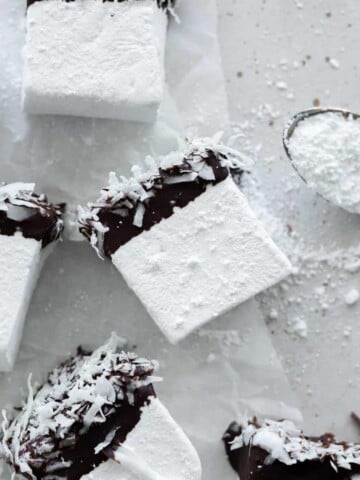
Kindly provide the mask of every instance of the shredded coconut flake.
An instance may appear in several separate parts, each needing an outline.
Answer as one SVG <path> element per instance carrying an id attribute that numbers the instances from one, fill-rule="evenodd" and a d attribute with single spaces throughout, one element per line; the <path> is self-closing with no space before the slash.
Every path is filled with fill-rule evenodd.
<path id="1" fill-rule="evenodd" d="M 135 209 L 133 224 L 141 229 L 147 200 L 155 195 L 157 191 L 161 189 L 162 185 L 189 182 L 194 182 L 199 178 L 210 182 L 215 179 L 214 170 L 206 163 L 210 155 L 215 155 L 221 167 L 231 170 L 248 170 L 252 163 L 248 157 L 230 147 L 225 146 L 221 144 L 222 132 L 211 138 L 198 139 L 189 143 L 184 152 L 173 152 L 161 158 L 157 161 L 151 157 L 147 157 L 145 162 L 148 168 L 145 172 L 138 166 L 132 167 L 132 177 L 117 176 L 113 171 L 109 176 L 109 185 L 101 190 L 101 194 L 97 201 L 88 203 L 86 208 L 78 206 L 78 222 L 80 232 L 86 236 L 100 257 L 103 258 L 104 254 L 102 246 L 104 235 L 108 230 L 100 221 L 99 214 L 103 208 L 115 212 L 124 217 L 131 211 Z"/>
<path id="2" fill-rule="evenodd" d="M 337 442 L 333 436 L 327 435 L 316 440 L 312 440 L 304 435 L 292 422 L 287 420 L 281 421 L 265 420 L 260 427 L 255 423 L 250 423 L 242 430 L 241 434 L 234 439 L 231 446 L 232 451 L 247 446 L 256 446 L 268 452 L 268 456 L 265 461 L 266 464 L 270 464 L 276 461 L 289 465 L 293 465 L 299 462 L 312 461 L 317 460 L 321 461 L 328 457 L 331 461 L 334 469 L 341 468 L 351 470 L 351 465 L 360 465 L 360 445 L 351 443 Z"/>
<path id="3" fill-rule="evenodd" d="M 30 217 L 38 212 L 45 217 L 53 213 L 55 218 L 52 236 L 52 240 L 56 240 L 60 238 L 62 232 L 64 227 L 62 216 L 64 209 L 64 205 L 55 205 L 48 202 L 47 197 L 43 194 L 38 195 L 34 191 L 35 187 L 35 183 L 27 183 L 18 182 L 9 184 L 0 183 L 0 212 L 5 212 L 6 217 L 15 221 L 20 222 Z"/>

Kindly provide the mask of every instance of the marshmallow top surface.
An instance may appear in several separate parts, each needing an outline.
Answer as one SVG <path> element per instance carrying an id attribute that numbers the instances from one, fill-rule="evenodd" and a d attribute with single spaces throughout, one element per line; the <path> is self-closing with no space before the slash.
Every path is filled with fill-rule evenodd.
<path id="1" fill-rule="evenodd" d="M 177 343 L 198 328 L 265 289 L 275 284 L 291 273 L 292 269 L 286 257 L 274 243 L 250 208 L 246 199 L 230 176 L 217 184 L 208 186 L 205 192 L 183 208 L 179 208 L 167 219 L 162 221 L 120 247 L 112 257 L 113 263 L 139 298 L 161 330 L 172 343 Z"/>
<path id="2" fill-rule="evenodd" d="M 59 239 L 63 230 L 63 222 L 62 218 L 65 208 L 64 204 L 57 205 L 49 203 L 47 197 L 43 194 L 39 195 L 34 192 L 35 185 L 31 183 L 23 183 L 19 182 L 10 184 L 0 184 L 0 234 L 11 236 L 20 231 L 25 238 L 30 238 L 41 241 L 43 247 L 54 241 Z"/>
<path id="3" fill-rule="evenodd" d="M 0 289 L 1 293 L 0 298 L 0 371 L 7 371 L 11 370 L 15 362 L 16 357 L 22 334 L 27 308 L 41 268 L 41 242 L 34 239 L 24 238 L 20 233 L 13 236 L 0 235 Z"/>
<path id="4" fill-rule="evenodd" d="M 158 398 L 152 398 L 149 403 L 142 408 L 141 417 L 137 425 L 128 435 L 124 443 L 114 453 L 115 460 L 110 460 L 102 464 L 83 478 L 82 480 L 179 480 L 201 480 L 201 467 L 199 458 L 194 448 L 184 433 Z"/>
<path id="5" fill-rule="evenodd" d="M 165 10 L 158 7 L 154 0 L 131 0 L 120 2 L 103 2 L 99 0 L 78 0 L 71 2 L 56 0 L 36 1 L 29 7 L 27 15 L 27 33 L 24 51 L 23 102 L 25 111 L 34 114 L 51 114 L 120 119 L 132 121 L 154 122 L 163 96 L 164 84 L 164 56 L 168 18 Z"/>
<path id="6" fill-rule="evenodd" d="M 28 478 L 47 478 L 52 475 L 58 478 L 69 478 L 78 479 L 108 458 L 106 450 L 123 442 L 128 434 L 139 421 L 142 407 L 155 395 L 151 382 L 157 379 L 153 375 L 156 364 L 133 354 L 118 350 L 122 345 L 121 340 L 114 335 L 108 343 L 91 354 L 79 350 L 77 355 L 53 371 L 49 376 L 47 383 L 34 393 L 30 385 L 28 398 L 21 412 L 10 421 L 5 416 L 2 427 L 4 432 L 0 453 L 18 472 Z"/>

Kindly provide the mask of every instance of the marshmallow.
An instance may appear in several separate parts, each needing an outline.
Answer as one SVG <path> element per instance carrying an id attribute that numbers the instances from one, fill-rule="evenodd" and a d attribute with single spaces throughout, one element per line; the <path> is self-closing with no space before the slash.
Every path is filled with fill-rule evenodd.
<path id="1" fill-rule="evenodd" d="M 61 234 L 63 226 L 61 216 L 63 207 L 49 204 L 45 196 L 39 196 L 33 193 L 34 184 L 14 183 L 6 185 L 0 185 L 0 327 L 0 371 L 9 371 L 13 368 L 21 339 L 27 310 L 43 263 Z"/>
<path id="2" fill-rule="evenodd" d="M 108 256 L 131 288 L 137 295 L 169 341 L 175 343 L 189 335 L 192 331 L 280 281 L 293 271 L 289 261 L 271 239 L 253 213 L 245 197 L 234 182 L 229 170 L 243 170 L 247 167 L 241 154 L 206 139 L 194 142 L 184 154 L 172 154 L 161 160 L 160 165 L 152 164 L 149 172 L 143 172 L 138 168 L 134 168 L 132 177 L 118 179 L 114 173 L 110 175 L 109 186 L 103 189 L 98 200 L 79 210 L 80 231 L 86 236 L 100 256 Z"/>
<path id="3" fill-rule="evenodd" d="M 43 0 L 30 4 L 27 14 L 27 34 L 24 55 L 25 60 L 23 86 L 23 103 L 25 111 L 32 114 L 48 114 L 106 118 L 145 122 L 154 122 L 163 96 L 164 72 L 164 54 L 167 25 L 167 9 L 166 2 L 159 3 L 154 0 L 129 0 L 118 2 L 104 2 L 100 0 L 77 0 L 70 2 L 59 0 Z"/>
<path id="4" fill-rule="evenodd" d="M 195 480 L 201 480 L 201 467 L 198 455 L 189 440 L 160 401 L 156 398 L 152 398 L 149 403 L 143 407 L 140 420 L 133 430 L 128 435 L 124 443 L 115 452 L 115 460 L 109 460 L 103 463 L 87 475 L 83 476 L 81 480 Z"/>
<path id="5" fill-rule="evenodd" d="M 177 210 L 173 215 L 128 242 L 117 250 L 112 257 L 113 263 L 125 279 L 131 289 L 135 292 L 159 327 L 171 343 L 175 343 L 181 340 L 194 330 L 283 279 L 291 272 L 291 264 L 270 238 L 250 208 L 246 199 L 230 177 L 226 179 L 215 186 L 208 186 L 206 191 L 185 207 Z"/>
<path id="6" fill-rule="evenodd" d="M 15 361 L 22 334 L 26 314 L 30 300 L 38 278 L 41 267 L 41 242 L 34 239 L 25 238 L 21 235 L 10 236 L 0 235 L 0 289 L 1 293 L 0 298 L 0 371 L 8 371 L 12 369 Z"/>

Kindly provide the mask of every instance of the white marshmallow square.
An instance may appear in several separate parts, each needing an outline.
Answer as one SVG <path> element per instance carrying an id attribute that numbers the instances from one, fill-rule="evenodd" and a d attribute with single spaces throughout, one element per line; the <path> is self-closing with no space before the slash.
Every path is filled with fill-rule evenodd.
<path id="1" fill-rule="evenodd" d="M 120 119 L 132 121 L 155 122 L 163 94 L 164 72 L 164 54 L 167 25 L 167 13 L 157 6 L 157 2 L 153 0 L 129 0 L 121 2 L 104 2 L 100 0 L 77 0 L 73 2 L 67 2 L 60 0 L 42 0 L 34 3 L 28 8 L 26 44 L 24 50 L 23 104 L 25 111 L 32 114 L 48 114 Z"/>
<path id="2" fill-rule="evenodd" d="M 113 264 L 121 273 L 130 287 L 137 295 L 170 342 L 175 343 L 181 340 L 197 328 L 278 282 L 291 273 L 291 264 L 269 236 L 250 208 L 245 197 L 235 184 L 230 176 L 224 181 L 208 187 L 206 191 L 185 207 L 176 210 L 173 215 L 133 238 L 118 249 L 112 257 Z"/>
<path id="3" fill-rule="evenodd" d="M 83 476 L 81 480 L 201 480 L 201 466 L 199 458 L 190 441 L 160 401 L 156 398 L 152 398 L 148 405 L 143 407 L 140 420 L 133 430 L 128 435 L 125 441 L 115 454 L 116 461 L 110 460 L 100 465 L 88 474 Z"/>
<path id="4" fill-rule="evenodd" d="M 14 365 L 22 335 L 26 315 L 33 291 L 36 284 L 42 263 L 42 253 L 41 242 L 34 239 L 25 238 L 21 235 L 10 236 L 0 235 L 0 348 L 0 371 L 10 371 Z"/>

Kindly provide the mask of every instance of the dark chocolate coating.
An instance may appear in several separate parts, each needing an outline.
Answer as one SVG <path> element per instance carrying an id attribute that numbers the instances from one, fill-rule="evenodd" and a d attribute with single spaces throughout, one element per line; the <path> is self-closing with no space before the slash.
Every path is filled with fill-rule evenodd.
<path id="1" fill-rule="evenodd" d="M 105 422 L 93 422 L 88 428 L 84 428 L 83 419 L 90 405 L 85 402 L 82 407 L 77 413 L 78 418 L 76 422 L 70 426 L 64 439 L 59 436 L 56 428 L 45 433 L 23 439 L 21 443 L 21 457 L 28 456 L 27 461 L 34 475 L 37 480 L 78 480 L 102 463 L 113 457 L 113 452 L 126 440 L 127 436 L 136 426 L 140 419 L 142 407 L 149 404 L 152 397 L 156 397 L 153 385 L 145 381 L 153 371 L 153 367 L 150 363 L 146 366 L 136 363 L 127 371 L 120 368 L 121 362 L 115 362 L 106 371 L 107 378 L 116 380 L 113 384 L 116 392 L 116 399 L 101 407 Z M 54 387 L 58 384 L 58 372 L 65 376 L 73 374 L 79 359 L 90 354 L 79 347 L 77 355 L 60 365 L 59 369 L 49 375 L 48 384 Z M 26 473 L 20 473 L 18 464 L 14 456 L 6 459 L 17 473 L 30 480 L 32 476 Z M 103 443 L 108 438 L 108 446 L 95 454 L 96 447 Z M 12 449 L 14 436 L 8 440 L 8 446 Z M 64 469 L 57 468 L 60 462 L 64 462 Z M 65 417 L 69 414 L 65 408 L 62 413 Z M 51 405 L 52 392 L 47 403 Z M 96 381 L 98 374 L 94 374 L 92 379 Z M 64 400 L 68 392 L 63 391 Z M 57 401 L 61 403 L 61 399 L 57 397 Z M 137 386 L 132 383 L 137 381 Z"/>
<path id="2" fill-rule="evenodd" d="M 360 466 L 353 464 L 351 471 L 339 467 L 336 471 L 330 463 L 329 457 L 322 461 L 318 460 L 299 462 L 293 465 L 289 465 L 276 461 L 268 465 L 263 464 L 269 453 L 258 447 L 247 446 L 237 449 L 231 450 L 231 443 L 234 439 L 241 431 L 234 422 L 228 429 L 223 438 L 225 445 L 226 452 L 232 467 L 238 474 L 241 480 L 338 480 L 351 480 L 351 476 L 360 472 Z M 321 437 L 310 438 L 315 441 L 320 440 L 324 442 L 324 445 L 330 445 L 334 440 L 333 434 L 327 434 Z"/>
<path id="3" fill-rule="evenodd" d="M 149 397 L 156 397 L 152 384 L 146 387 L 142 387 L 135 392 L 135 400 L 134 405 L 126 404 L 121 406 L 111 415 L 107 417 L 105 423 L 97 423 L 92 425 L 86 434 L 80 435 L 79 431 L 84 425 L 76 425 L 73 432 L 77 438 L 75 445 L 60 447 L 56 449 L 63 460 L 72 462 L 71 467 L 63 470 L 56 470 L 56 476 L 68 480 L 80 480 L 82 476 L 90 472 L 104 461 L 108 460 L 109 456 L 103 451 L 97 454 L 94 453 L 94 449 L 106 438 L 109 433 L 117 428 L 117 432 L 112 443 L 113 446 L 123 443 L 126 439 L 127 435 L 132 431 L 140 419 L 141 413 L 141 407 L 149 403 Z M 37 469 L 33 469 L 34 474 L 38 480 L 43 480 L 46 476 L 46 464 Z"/>
<path id="4" fill-rule="evenodd" d="M 34 214 L 28 218 L 20 222 L 7 218 L 6 212 L 0 211 L 0 234 L 11 236 L 20 231 L 25 238 L 31 238 L 42 242 L 42 246 L 43 248 L 56 239 L 58 235 L 56 228 L 56 225 L 58 221 L 59 214 L 64 212 L 65 208 L 65 205 L 60 205 L 51 207 L 42 210 L 42 212 L 34 209 Z"/>
<path id="5" fill-rule="evenodd" d="M 145 230 L 149 230 L 156 224 L 172 215 L 174 207 L 184 207 L 203 193 L 209 184 L 216 184 L 224 180 L 229 174 L 228 168 L 222 166 L 220 161 L 214 153 L 210 152 L 205 162 L 213 168 L 215 180 L 205 180 L 199 177 L 195 181 L 170 184 L 162 183 L 159 189 L 156 189 L 154 196 L 149 199 L 145 205 L 145 211 L 141 229 L 133 224 L 135 209 L 131 210 L 127 216 L 123 217 L 114 212 L 115 208 L 102 208 L 98 215 L 100 222 L 109 229 L 104 236 L 104 254 L 109 257 L 120 247 Z M 172 173 L 167 171 L 165 176 L 178 175 L 179 167 L 176 167 Z"/>

